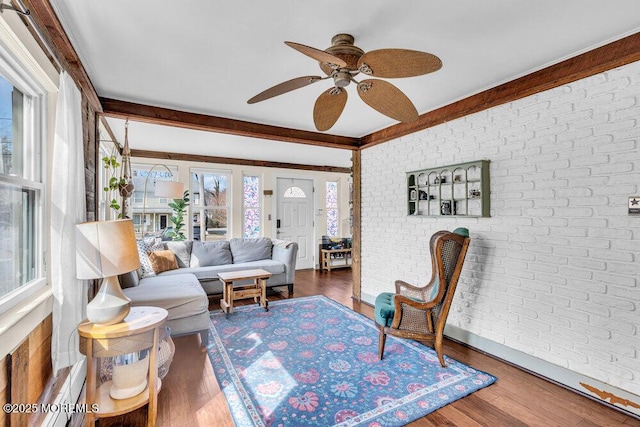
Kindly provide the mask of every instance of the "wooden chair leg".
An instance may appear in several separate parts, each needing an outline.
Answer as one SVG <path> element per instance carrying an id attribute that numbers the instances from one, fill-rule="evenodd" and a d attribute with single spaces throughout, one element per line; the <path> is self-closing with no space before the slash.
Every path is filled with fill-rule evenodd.
<path id="1" fill-rule="evenodd" d="M 442 367 L 446 367 L 446 365 L 444 359 L 443 349 L 442 347 L 443 341 L 442 336 L 437 336 L 434 343 L 434 348 L 437 354 L 439 360 Z"/>
<path id="2" fill-rule="evenodd" d="M 386 334 L 383 326 L 379 325 L 378 325 L 380 330 L 379 341 L 378 350 L 379 360 L 382 360 L 383 358 L 384 349 L 386 341 Z"/>

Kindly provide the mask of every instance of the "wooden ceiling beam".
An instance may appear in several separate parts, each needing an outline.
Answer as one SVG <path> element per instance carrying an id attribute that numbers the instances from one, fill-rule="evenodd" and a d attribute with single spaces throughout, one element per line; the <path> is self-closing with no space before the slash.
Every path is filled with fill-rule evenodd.
<path id="1" fill-rule="evenodd" d="M 25 23 L 38 43 L 44 44 L 43 48 L 45 52 L 55 56 L 54 60 L 58 62 L 63 69 L 67 71 L 87 98 L 92 108 L 98 112 L 102 111 L 98 96 L 94 87 L 79 57 L 51 5 L 48 0 L 23 0 L 24 5 L 30 12 L 29 17 L 22 17 Z M 31 27 L 31 22 L 36 28 Z"/>
<path id="2" fill-rule="evenodd" d="M 233 158 L 198 155 L 141 150 L 131 149 L 131 156 L 134 157 L 166 160 L 183 161 L 237 165 L 259 167 L 293 169 L 322 172 L 341 173 L 350 173 L 351 169 L 346 167 L 326 166 L 321 166 L 301 164 L 288 163 L 258 160 L 254 160 Z"/>
<path id="3" fill-rule="evenodd" d="M 354 138 L 266 125 L 208 115 L 193 113 L 105 98 L 100 98 L 104 115 L 114 117 L 149 123 L 190 129 L 272 140 L 352 150 L 358 147 L 360 139 Z"/>
<path id="4" fill-rule="evenodd" d="M 424 114 L 420 116 L 417 122 L 409 124 L 397 124 L 365 136 L 361 140 L 361 148 L 366 148 L 372 146 L 435 126 L 449 121 L 547 90 L 633 62 L 640 60 L 640 32 L 616 41 L 509 82 Z"/>

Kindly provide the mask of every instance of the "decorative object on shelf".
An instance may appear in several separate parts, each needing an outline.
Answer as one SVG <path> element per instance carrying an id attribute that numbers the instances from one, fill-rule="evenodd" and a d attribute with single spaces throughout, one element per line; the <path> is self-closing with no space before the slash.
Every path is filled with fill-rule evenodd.
<path id="1" fill-rule="evenodd" d="M 410 195 L 410 200 L 417 200 L 417 191 L 415 190 L 411 190 Z"/>
<path id="2" fill-rule="evenodd" d="M 127 207 L 127 199 L 130 198 L 134 191 L 134 185 L 132 181 L 132 173 L 130 160 L 131 154 L 128 139 L 128 127 L 129 123 L 127 118 L 125 125 L 125 136 L 124 145 L 122 153 L 122 163 L 120 171 L 121 173 L 120 179 L 118 183 L 119 193 L 122 198 L 122 209 L 121 218 L 127 218 L 126 205 Z"/>
<path id="3" fill-rule="evenodd" d="M 440 211 L 441 209 L 441 215 L 451 215 L 455 214 L 455 210 L 453 207 L 455 206 L 455 202 L 449 201 L 451 200 L 447 200 L 445 201 L 441 201 L 441 205 Z"/>
<path id="4" fill-rule="evenodd" d="M 407 215 L 432 216 L 451 216 L 484 217 L 490 216 L 489 197 L 489 160 L 483 160 L 475 161 L 415 171 L 407 173 Z M 418 191 L 418 200 L 413 197 L 414 191 Z"/>
<path id="5" fill-rule="evenodd" d="M 175 345 L 170 335 L 171 331 L 169 327 L 166 327 L 164 336 L 159 344 L 157 361 L 158 369 L 158 378 L 163 379 L 167 375 L 175 353 Z"/>
<path id="6" fill-rule="evenodd" d="M 155 188 L 154 195 L 158 197 L 174 199 L 181 199 L 184 194 L 184 186 L 181 182 L 159 180 L 155 182 Z M 146 217 L 147 187 L 150 176 L 151 177 L 153 170 L 157 167 L 164 167 L 168 172 L 171 178 L 173 179 L 173 174 L 167 166 L 163 164 L 155 164 L 150 169 L 145 179 L 143 193 L 142 227 L 142 236 L 146 236 Z"/>
<path id="7" fill-rule="evenodd" d="M 121 322 L 128 315 L 130 308 L 130 301 L 121 290 L 117 275 L 131 272 L 140 266 L 132 220 L 115 220 L 111 221 L 100 221 L 76 224 L 76 278 L 81 279 L 103 279 L 102 285 L 94 298 L 87 306 L 86 310 L 89 321 L 102 325 L 109 325 Z"/>
<path id="8" fill-rule="evenodd" d="M 158 348 L 157 360 L 158 372 L 158 378 L 162 379 L 167 375 L 175 353 L 175 345 L 170 335 L 172 330 L 166 326 L 164 335 L 161 339 Z M 101 357 L 100 360 L 99 378 L 101 383 L 105 383 L 113 379 L 114 361 L 115 357 Z"/>
<path id="9" fill-rule="evenodd" d="M 149 366 L 149 350 L 145 349 L 138 352 L 130 353 L 113 357 L 112 384 L 109 393 L 112 398 L 120 400 L 129 398 L 137 395 L 146 389 Z"/>

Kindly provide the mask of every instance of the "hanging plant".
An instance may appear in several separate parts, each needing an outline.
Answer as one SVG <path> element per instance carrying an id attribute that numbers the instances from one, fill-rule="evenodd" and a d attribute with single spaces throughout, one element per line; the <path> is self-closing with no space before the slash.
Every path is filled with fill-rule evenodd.
<path id="1" fill-rule="evenodd" d="M 182 230 L 185 225 L 184 222 L 184 217 L 186 209 L 189 205 L 189 197 L 188 190 L 186 190 L 183 195 L 182 199 L 174 199 L 173 202 L 169 203 L 168 206 L 171 207 L 174 212 L 170 218 L 170 220 L 173 225 L 173 230 L 168 233 L 169 237 L 170 237 L 175 241 L 182 241 L 187 239 Z"/>
<path id="2" fill-rule="evenodd" d="M 102 157 L 103 167 L 106 172 L 108 178 L 105 186 L 102 190 L 106 193 L 109 204 L 109 208 L 115 211 L 116 218 L 121 218 L 121 212 L 120 214 L 121 205 L 117 197 L 119 194 L 119 190 L 121 182 L 121 178 L 119 178 L 121 164 L 118 159 L 118 152 L 117 147 L 114 147 L 110 155 Z"/>
<path id="3" fill-rule="evenodd" d="M 126 200 L 133 195 L 135 188 L 132 179 L 132 175 L 130 159 L 130 151 L 128 139 L 128 128 L 129 122 L 127 118 L 125 125 L 125 134 L 124 145 L 122 153 L 122 166 L 120 170 L 120 178 L 118 182 L 118 187 L 119 193 L 122 198 L 122 211 L 119 217 L 123 218 L 127 218 L 127 204 Z"/>

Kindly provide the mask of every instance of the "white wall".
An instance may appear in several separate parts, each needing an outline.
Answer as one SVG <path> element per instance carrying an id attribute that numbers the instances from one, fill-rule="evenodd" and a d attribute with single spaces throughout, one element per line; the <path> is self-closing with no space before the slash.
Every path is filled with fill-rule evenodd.
<path id="1" fill-rule="evenodd" d="M 131 162 L 137 164 L 146 164 L 153 165 L 159 163 L 169 166 L 176 166 L 178 170 L 178 181 L 185 183 L 185 188 L 189 188 L 189 176 L 191 168 L 209 169 L 230 171 L 232 175 L 231 189 L 231 196 L 232 212 L 230 237 L 242 237 L 243 233 L 241 212 L 243 211 L 242 202 L 243 189 L 242 182 L 243 175 L 256 175 L 262 177 L 262 190 L 273 190 L 273 196 L 261 196 L 262 209 L 262 236 L 276 238 L 276 212 L 277 208 L 276 189 L 277 177 L 313 180 L 315 189 L 314 196 L 315 209 L 316 213 L 314 217 L 315 264 L 318 265 L 318 245 L 321 241 L 322 235 L 326 235 L 326 211 L 325 206 L 327 181 L 338 181 L 339 191 L 339 232 L 341 236 L 351 236 L 348 225 L 349 213 L 349 174 L 343 173 L 320 172 L 290 169 L 255 167 L 235 165 L 180 161 L 157 161 L 159 160 L 132 157 Z M 192 218 L 191 210 L 186 218 Z M 318 213 L 318 209 L 322 209 L 322 213 Z M 187 234 L 189 239 L 190 227 Z"/>
<path id="2" fill-rule="evenodd" d="M 640 196 L 640 66 L 639 62 L 453 121 L 362 151 L 362 298 L 369 302 L 382 291 L 392 291 L 395 278 L 423 285 L 429 278 L 428 240 L 435 231 L 463 226 L 470 229 L 471 245 L 449 319 L 450 325 L 468 334 L 562 368 L 636 395 L 640 395 L 640 217 L 627 216 L 628 196 Z M 405 172 L 480 159 L 490 159 L 491 218 L 438 218 L 407 216 Z"/>

